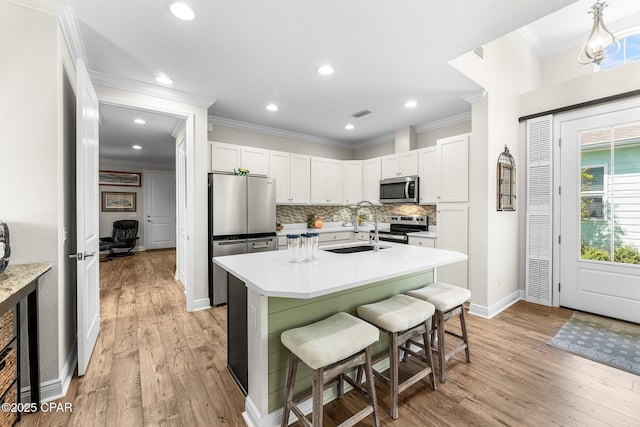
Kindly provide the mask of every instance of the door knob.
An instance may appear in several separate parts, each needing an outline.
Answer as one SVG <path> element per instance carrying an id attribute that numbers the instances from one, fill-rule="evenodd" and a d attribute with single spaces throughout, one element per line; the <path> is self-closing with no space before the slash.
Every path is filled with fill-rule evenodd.
<path id="1" fill-rule="evenodd" d="M 149 219 L 146 221 L 150 223 L 153 221 Z"/>

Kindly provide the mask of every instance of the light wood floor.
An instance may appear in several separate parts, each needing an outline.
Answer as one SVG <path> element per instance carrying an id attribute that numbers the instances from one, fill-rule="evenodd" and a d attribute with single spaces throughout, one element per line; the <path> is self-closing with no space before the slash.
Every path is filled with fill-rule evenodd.
<path id="1" fill-rule="evenodd" d="M 24 415 L 20 426 L 242 426 L 243 397 L 226 370 L 226 309 L 222 307 L 191 313 L 186 312 L 182 285 L 173 279 L 174 251 L 153 251 L 101 264 L 101 332 L 86 375 L 72 380 L 67 396 L 58 401 L 73 403 L 73 413 L 41 413 Z M 519 302 L 491 320 L 468 315 L 472 364 L 465 364 L 463 353 L 450 360 L 446 384 L 439 383 L 437 392 L 424 383 L 418 383 L 401 396 L 400 418 L 394 422 L 387 414 L 389 401 L 386 389 L 378 387 L 382 426 L 498 426 L 551 426 L 640 426 L 640 377 L 578 357 L 546 345 L 571 315 L 572 311 Z M 325 426 L 334 426 L 359 409 L 361 397 L 352 391 L 341 401 L 334 401 L 325 406 Z"/>

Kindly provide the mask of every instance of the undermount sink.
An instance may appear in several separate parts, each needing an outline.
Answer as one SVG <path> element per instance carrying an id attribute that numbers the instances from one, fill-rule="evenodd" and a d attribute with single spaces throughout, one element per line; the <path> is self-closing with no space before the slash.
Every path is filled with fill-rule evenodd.
<path id="1" fill-rule="evenodd" d="M 325 251 L 331 252 L 339 254 L 344 254 L 361 252 L 374 250 L 374 246 L 368 245 L 359 245 L 357 246 L 348 246 L 335 248 L 331 248 L 323 249 Z M 390 246 L 384 246 L 380 245 L 379 248 L 384 250 Z"/>

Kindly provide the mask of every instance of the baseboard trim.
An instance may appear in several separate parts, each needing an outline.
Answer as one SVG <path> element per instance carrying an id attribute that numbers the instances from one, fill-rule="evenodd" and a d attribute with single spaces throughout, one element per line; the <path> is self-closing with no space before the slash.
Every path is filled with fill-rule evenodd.
<path id="1" fill-rule="evenodd" d="M 67 355 L 66 361 L 58 378 L 44 382 L 41 382 L 40 387 L 41 402 L 43 403 L 59 399 L 66 396 L 69 386 L 74 374 L 77 363 L 77 341 L 75 341 L 70 351 Z M 20 388 L 21 402 L 30 402 L 30 386 Z"/>
<path id="2" fill-rule="evenodd" d="M 524 290 L 518 290 L 498 301 L 488 307 L 472 303 L 469 306 L 469 313 L 475 315 L 489 319 L 494 317 L 512 305 L 519 301 L 524 299 L 525 295 Z"/>
<path id="3" fill-rule="evenodd" d="M 202 299 L 195 300 L 192 302 L 193 303 L 188 305 L 187 310 L 191 312 L 196 311 L 207 309 L 212 307 L 211 306 L 210 300 L 209 298 L 206 298 Z"/>

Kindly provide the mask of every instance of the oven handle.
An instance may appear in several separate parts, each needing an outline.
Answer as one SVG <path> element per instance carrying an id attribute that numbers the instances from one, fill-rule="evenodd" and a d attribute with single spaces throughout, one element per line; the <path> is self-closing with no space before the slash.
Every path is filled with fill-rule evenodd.
<path id="1" fill-rule="evenodd" d="M 409 199 L 410 198 L 409 193 L 410 183 L 412 182 L 408 181 L 407 181 L 405 185 L 405 199 Z"/>

